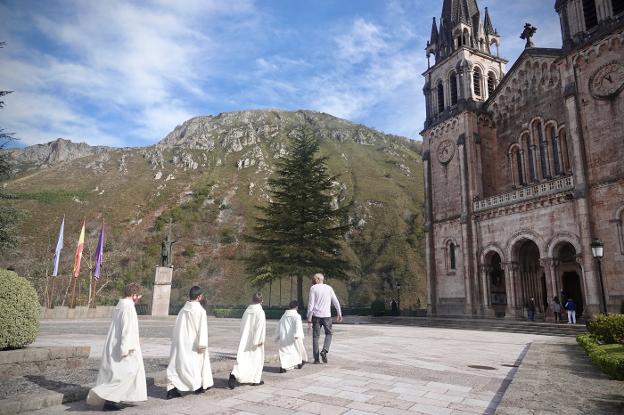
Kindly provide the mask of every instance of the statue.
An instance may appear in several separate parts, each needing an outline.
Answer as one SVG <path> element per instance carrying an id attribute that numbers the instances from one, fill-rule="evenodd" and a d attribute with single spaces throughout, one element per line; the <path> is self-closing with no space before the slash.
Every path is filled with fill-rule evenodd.
<path id="1" fill-rule="evenodd" d="M 173 244 L 178 241 L 172 240 L 171 236 L 172 232 L 172 224 L 170 219 L 169 227 L 169 231 L 165 239 L 161 244 L 161 267 L 168 267 L 173 268 L 172 259 L 172 250 Z"/>
<path id="2" fill-rule="evenodd" d="M 537 30 L 537 28 L 533 26 L 529 23 L 526 23 L 524 27 L 524 31 L 522 33 L 520 37 L 522 39 L 526 39 L 526 43 L 525 48 L 533 48 L 534 46 L 532 39 Z"/>

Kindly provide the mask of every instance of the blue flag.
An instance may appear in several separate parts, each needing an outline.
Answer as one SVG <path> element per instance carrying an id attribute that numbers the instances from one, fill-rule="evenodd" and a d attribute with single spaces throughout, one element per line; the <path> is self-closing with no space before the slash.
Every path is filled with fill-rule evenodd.
<path id="1" fill-rule="evenodd" d="M 52 275 L 54 277 L 58 276 L 58 270 L 60 258 L 61 251 L 63 247 L 64 240 L 64 217 L 63 217 L 55 251 L 54 260 L 54 267 Z"/>
<path id="2" fill-rule="evenodd" d="M 104 225 L 103 222 L 99 234 L 98 243 L 95 255 L 95 266 L 93 276 L 98 281 L 100 277 L 101 268 L 103 260 L 104 238 Z"/>

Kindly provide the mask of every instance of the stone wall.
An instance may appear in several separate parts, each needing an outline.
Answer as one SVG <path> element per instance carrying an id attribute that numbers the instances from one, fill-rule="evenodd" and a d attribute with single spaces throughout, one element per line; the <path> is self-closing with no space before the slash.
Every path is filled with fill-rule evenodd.
<path id="1" fill-rule="evenodd" d="M 93 308 L 84 307 L 80 306 L 73 308 L 65 306 L 59 306 L 52 308 L 41 307 L 41 319 L 74 319 L 97 318 L 111 318 L 115 306 L 100 306 Z"/>

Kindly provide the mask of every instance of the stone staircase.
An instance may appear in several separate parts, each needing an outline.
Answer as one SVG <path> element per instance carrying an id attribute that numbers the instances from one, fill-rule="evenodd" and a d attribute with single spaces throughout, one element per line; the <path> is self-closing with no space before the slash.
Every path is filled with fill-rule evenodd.
<path id="1" fill-rule="evenodd" d="M 538 321 L 534 322 L 504 319 L 474 318 L 450 317 L 407 317 L 395 316 L 373 317 L 350 317 L 345 317 L 345 323 L 360 324 L 382 324 L 427 327 L 466 330 L 495 331 L 554 336 L 574 337 L 587 331 L 586 327 L 583 321 L 577 321 L 578 324 L 574 325 L 562 323 L 558 324 Z"/>

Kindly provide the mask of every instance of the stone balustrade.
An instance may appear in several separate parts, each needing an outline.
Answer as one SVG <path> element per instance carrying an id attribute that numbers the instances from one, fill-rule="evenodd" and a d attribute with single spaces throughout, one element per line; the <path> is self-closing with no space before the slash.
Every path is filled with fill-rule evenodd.
<path id="1" fill-rule="evenodd" d="M 483 199 L 474 201 L 473 208 L 474 212 L 478 212 L 490 209 L 511 205 L 517 203 L 539 198 L 548 195 L 569 191 L 574 189 L 574 181 L 572 176 L 569 176 L 553 180 L 520 188 L 514 191 L 497 195 Z"/>

